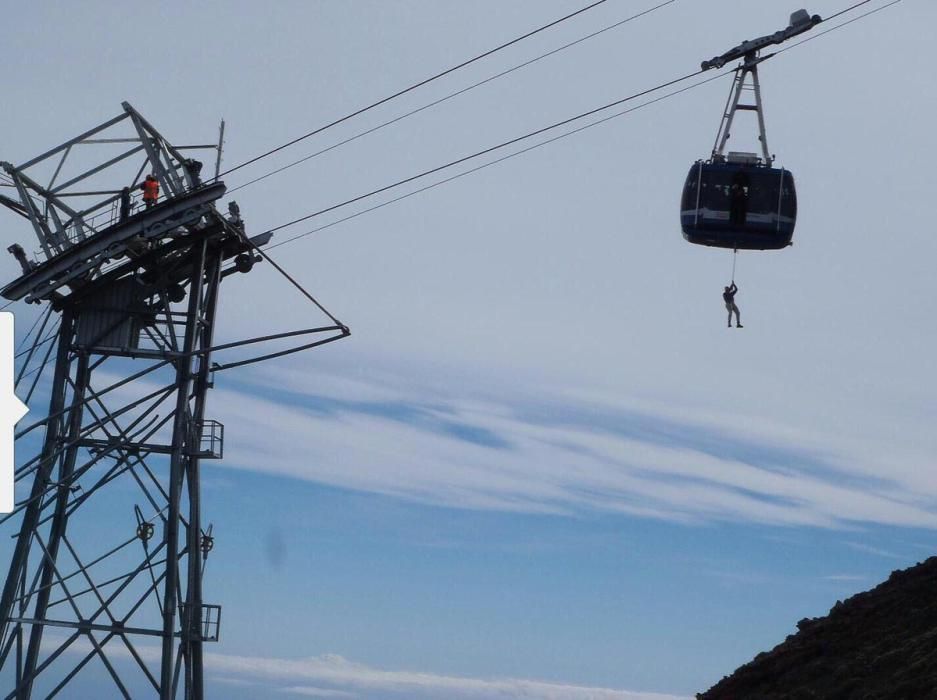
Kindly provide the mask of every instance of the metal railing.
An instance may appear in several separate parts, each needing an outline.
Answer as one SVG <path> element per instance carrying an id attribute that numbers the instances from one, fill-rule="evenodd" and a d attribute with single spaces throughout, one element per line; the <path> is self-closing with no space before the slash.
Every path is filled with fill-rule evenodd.
<path id="1" fill-rule="evenodd" d="M 204 459 L 223 459 L 224 425 L 216 420 L 202 420 L 195 423 L 195 437 L 193 444 L 192 456 L 197 456 Z"/>

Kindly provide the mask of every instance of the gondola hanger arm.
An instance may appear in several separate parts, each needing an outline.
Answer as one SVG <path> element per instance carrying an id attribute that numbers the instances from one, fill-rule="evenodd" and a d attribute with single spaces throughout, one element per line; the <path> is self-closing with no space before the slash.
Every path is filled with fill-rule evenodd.
<path id="1" fill-rule="evenodd" d="M 773 34 L 746 41 L 723 54 L 701 63 L 701 69 L 705 71 L 714 68 L 722 68 L 726 63 L 738 59 L 745 58 L 747 64 L 754 60 L 757 52 L 766 47 L 779 44 L 807 31 L 823 21 L 819 15 L 809 15 L 806 10 L 800 9 L 791 14 L 789 26 Z M 771 57 L 766 55 L 762 60 Z"/>

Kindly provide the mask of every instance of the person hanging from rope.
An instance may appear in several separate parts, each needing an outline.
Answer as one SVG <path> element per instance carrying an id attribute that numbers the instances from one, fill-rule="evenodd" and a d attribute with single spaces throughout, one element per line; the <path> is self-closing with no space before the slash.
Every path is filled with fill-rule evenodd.
<path id="1" fill-rule="evenodd" d="M 147 209 L 156 204 L 159 194 L 159 182 L 153 174 L 148 174 L 140 187 L 143 192 L 143 199 L 145 206 Z"/>
<path id="2" fill-rule="evenodd" d="M 735 294 L 737 293 L 738 289 L 733 279 L 731 286 L 724 287 L 723 297 L 728 314 L 728 327 L 732 328 L 732 314 L 735 313 L 736 319 L 736 325 L 738 329 L 743 327 L 740 321 L 740 312 L 734 300 Z"/>

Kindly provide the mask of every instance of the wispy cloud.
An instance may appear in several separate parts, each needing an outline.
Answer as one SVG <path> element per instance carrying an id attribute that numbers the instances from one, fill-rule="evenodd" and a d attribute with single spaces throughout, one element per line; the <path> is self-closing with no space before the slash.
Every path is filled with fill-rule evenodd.
<path id="1" fill-rule="evenodd" d="M 701 576 L 706 576 L 718 579 L 728 583 L 750 585 L 756 584 L 761 585 L 770 581 L 772 577 L 763 573 L 721 569 L 704 569 L 699 572 Z"/>
<path id="2" fill-rule="evenodd" d="M 222 671 L 244 677 L 263 679 L 276 682 L 280 691 L 313 697 L 410 698 L 450 698 L 454 700 L 513 700 L 517 698 L 528 700 L 686 700 L 673 695 L 581 686 L 522 679 L 485 679 L 422 672 L 380 669 L 348 660 L 338 655 L 326 655 L 302 659 L 283 659 L 206 654 L 205 659 L 206 666 L 216 672 Z"/>
<path id="3" fill-rule="evenodd" d="M 406 383 L 390 375 L 359 373 L 350 378 L 334 373 L 267 368 L 242 376 L 247 380 L 212 391 L 209 414 L 227 425 L 226 465 L 449 507 L 570 515 L 597 510 L 681 522 L 729 521 L 847 529 L 861 523 L 937 528 L 937 479 L 922 481 L 919 470 L 869 455 L 868 445 L 728 413 L 696 413 L 651 402 L 612 402 L 606 397 L 512 386 L 511 391 L 468 385 L 459 396 L 444 392 L 429 377 L 406 375 Z M 153 390 L 144 382 L 136 386 L 137 393 Z"/>
<path id="4" fill-rule="evenodd" d="M 831 575 L 823 576 L 823 580 L 831 581 L 852 582 L 866 581 L 869 580 L 869 576 L 865 575 L 847 574 L 835 574 Z"/>
<path id="5" fill-rule="evenodd" d="M 844 543 L 847 546 L 855 550 L 862 552 L 867 553 L 886 558 L 903 560 L 907 558 L 892 551 L 859 542 L 849 541 Z"/>
<path id="6" fill-rule="evenodd" d="M 747 422 L 736 416 L 707 415 L 696 420 L 684 413 L 649 404 L 613 406 L 606 402 L 536 390 L 505 392 L 469 387 L 462 396 L 444 395 L 422 378 L 404 385 L 387 376 L 343 378 L 325 374 L 268 368 L 235 389 L 217 389 L 212 398 L 214 412 L 229 427 L 226 464 L 445 506 L 565 514 L 599 510 L 684 522 L 734 521 L 844 528 L 858 522 L 937 528 L 937 482 L 926 489 L 863 463 L 850 443 L 827 440 L 783 426 Z"/>
<path id="7" fill-rule="evenodd" d="M 359 697 L 355 694 L 347 691 L 310 687 L 297 686 L 293 687 L 288 687 L 280 689 L 282 693 L 298 695 L 306 697 L 327 698 L 352 698 Z"/>
<path id="8" fill-rule="evenodd" d="M 438 699 L 461 700 L 690 700 L 685 696 L 586 686 L 516 678 L 480 678 L 405 670 L 387 670 L 352 661 L 334 654 L 294 659 L 207 653 L 203 656 L 205 668 L 213 679 L 223 679 L 225 684 L 256 685 L 259 696 L 269 697 L 271 693 L 320 698 L 358 698 L 362 700 Z M 152 645 L 137 645 L 135 649 L 138 657 L 148 663 L 158 662 L 162 650 Z M 132 657 L 126 647 L 112 641 L 107 647 L 109 657 L 130 661 Z M 68 654 L 86 654 L 92 649 L 88 640 L 74 641 L 68 648 Z M 43 643 L 50 644 L 60 638 L 51 638 Z"/>

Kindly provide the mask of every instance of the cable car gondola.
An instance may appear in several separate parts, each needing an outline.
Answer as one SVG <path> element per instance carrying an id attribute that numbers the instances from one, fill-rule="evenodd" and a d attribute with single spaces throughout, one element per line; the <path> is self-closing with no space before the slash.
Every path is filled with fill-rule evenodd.
<path id="1" fill-rule="evenodd" d="M 795 226 L 797 205 L 794 178 L 788 170 L 763 164 L 754 154 L 730 152 L 724 161 L 699 161 L 690 168 L 684 187 L 681 204 L 681 224 L 685 240 L 696 244 L 734 249 L 763 250 L 783 248 L 790 245 Z"/>
<path id="2" fill-rule="evenodd" d="M 795 184 L 791 171 L 773 166 L 775 158 L 768 150 L 757 65 L 775 54 L 759 57 L 759 51 L 767 46 L 780 43 L 806 31 L 822 21 L 818 15 L 810 16 L 804 9 L 791 14 L 789 27 L 774 34 L 747 41 L 724 54 L 702 63 L 702 69 L 719 68 L 740 57 L 745 61 L 738 67 L 710 160 L 698 160 L 689 170 L 681 198 L 681 226 L 685 240 L 695 244 L 735 249 L 761 250 L 780 249 L 790 245 L 796 223 L 797 205 Z M 752 111 L 757 113 L 761 154 L 725 151 L 737 110 Z M 754 104 L 741 104 L 741 98 L 750 77 Z"/>

